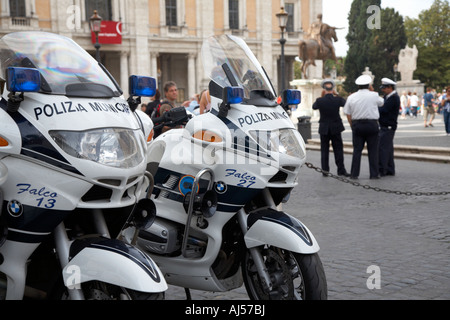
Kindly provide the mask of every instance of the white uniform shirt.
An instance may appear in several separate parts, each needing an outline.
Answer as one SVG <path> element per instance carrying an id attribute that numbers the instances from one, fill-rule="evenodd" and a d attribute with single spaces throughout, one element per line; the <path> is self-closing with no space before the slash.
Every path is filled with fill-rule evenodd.
<path id="1" fill-rule="evenodd" d="M 379 110 L 378 108 L 384 105 L 384 100 L 375 92 L 371 91 L 367 89 L 362 89 L 357 92 L 349 96 L 344 107 L 344 113 L 351 116 L 352 120 L 360 120 L 364 119 L 377 120 L 379 119 Z"/>

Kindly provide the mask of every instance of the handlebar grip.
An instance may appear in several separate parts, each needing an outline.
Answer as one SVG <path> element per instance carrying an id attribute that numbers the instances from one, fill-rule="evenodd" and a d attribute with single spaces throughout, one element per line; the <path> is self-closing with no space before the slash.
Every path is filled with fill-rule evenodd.
<path id="1" fill-rule="evenodd" d="M 160 117 L 156 117 L 152 118 L 153 123 L 162 123 L 166 121 L 167 121 L 167 117 L 165 117 L 164 115 Z"/>

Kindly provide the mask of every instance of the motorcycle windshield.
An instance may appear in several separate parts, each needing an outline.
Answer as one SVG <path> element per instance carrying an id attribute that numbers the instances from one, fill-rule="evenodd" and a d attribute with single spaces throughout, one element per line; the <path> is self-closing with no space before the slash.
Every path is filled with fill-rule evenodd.
<path id="1" fill-rule="evenodd" d="M 72 40 L 66 37 L 55 34 L 43 32 L 16 32 L 7 35 L 0 39 L 0 76 L 5 80 L 5 72 L 7 67 L 21 67 L 38 69 L 41 74 L 41 88 L 40 92 L 73 97 L 104 98 L 117 97 L 121 96 L 121 91 L 103 67 L 81 47 Z"/>
<path id="2" fill-rule="evenodd" d="M 205 72 L 210 79 L 222 88 L 227 87 L 240 87 L 244 89 L 244 103 L 250 103 L 256 96 L 265 98 L 270 100 L 274 100 L 276 96 L 272 85 L 266 73 L 255 56 L 245 42 L 240 38 L 229 35 L 212 36 L 205 41 L 202 50 L 202 54 Z"/>

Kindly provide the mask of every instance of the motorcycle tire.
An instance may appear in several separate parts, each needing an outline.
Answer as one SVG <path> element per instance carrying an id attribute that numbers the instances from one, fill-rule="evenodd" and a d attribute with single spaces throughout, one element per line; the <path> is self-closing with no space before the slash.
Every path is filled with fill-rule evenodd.
<path id="1" fill-rule="evenodd" d="M 90 281 L 92 282 L 83 283 L 81 286 L 83 292 L 86 300 L 139 300 L 143 301 L 154 300 L 164 300 L 165 296 L 164 292 L 158 293 L 151 293 L 141 292 L 121 287 L 107 283 L 96 281 Z M 65 300 L 69 298 L 66 290 L 65 290 L 61 297 L 61 300 Z"/>
<path id="2" fill-rule="evenodd" d="M 263 286 L 250 253 L 248 249 L 242 262 L 242 269 L 244 282 L 248 295 L 251 300 L 326 300 L 328 296 L 326 278 L 322 263 L 317 253 L 311 255 L 307 255 L 295 253 L 275 247 L 264 247 L 261 252 L 264 260 L 265 267 L 269 273 L 272 284 L 272 288 L 269 293 Z"/>

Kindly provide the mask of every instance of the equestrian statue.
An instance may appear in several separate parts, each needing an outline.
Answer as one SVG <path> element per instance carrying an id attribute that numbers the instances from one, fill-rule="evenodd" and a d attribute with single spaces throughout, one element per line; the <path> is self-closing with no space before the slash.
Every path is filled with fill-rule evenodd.
<path id="1" fill-rule="evenodd" d="M 325 61 L 329 59 L 333 60 L 337 62 L 333 41 L 337 42 L 338 40 L 336 33 L 337 28 L 329 26 L 329 25 L 322 22 L 322 14 L 318 14 L 317 21 L 311 24 L 309 31 L 304 40 L 299 40 L 299 57 L 302 62 L 302 73 L 305 78 L 308 79 L 307 68 L 311 65 L 316 66 L 315 60 L 321 60 Z M 324 65 L 322 74 L 324 75 L 325 65 Z"/>

